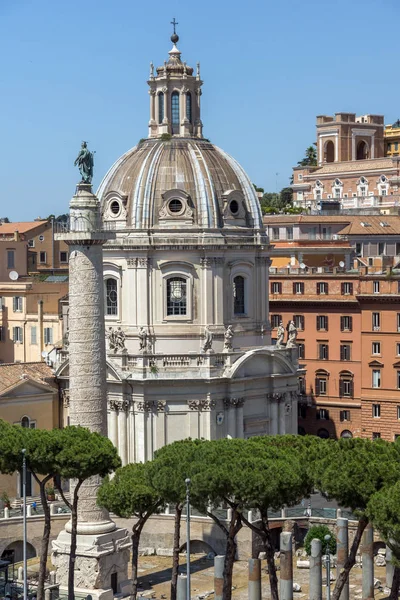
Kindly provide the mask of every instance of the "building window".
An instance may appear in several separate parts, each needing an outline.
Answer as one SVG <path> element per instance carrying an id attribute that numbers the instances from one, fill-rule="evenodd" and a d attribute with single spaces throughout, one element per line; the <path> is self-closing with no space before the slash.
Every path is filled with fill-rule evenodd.
<path id="1" fill-rule="evenodd" d="M 13 327 L 13 342 L 22 343 L 23 343 L 23 331 L 22 327 L 16 326 L 18 327 Z"/>
<path id="2" fill-rule="evenodd" d="M 191 94 L 192 93 L 188 92 L 186 94 L 186 117 L 191 124 L 192 122 L 192 101 Z"/>
<path id="3" fill-rule="evenodd" d="M 341 331 L 352 331 L 352 317 L 350 316 L 341 316 L 340 320 L 341 326 Z"/>
<path id="4" fill-rule="evenodd" d="M 305 358 L 305 343 L 303 342 L 299 342 L 298 345 L 298 358 L 304 360 Z"/>
<path id="5" fill-rule="evenodd" d="M 379 369 L 375 369 L 373 370 L 372 371 L 372 388 L 380 388 L 381 386 L 381 370 Z"/>
<path id="6" fill-rule="evenodd" d="M 341 344 L 340 347 L 340 360 L 345 361 L 350 361 L 351 359 L 351 345 L 349 344 Z"/>
<path id="7" fill-rule="evenodd" d="M 400 420 L 400 405 L 398 405 L 397 408 L 397 419 Z"/>
<path id="8" fill-rule="evenodd" d="M 45 328 L 44 329 L 44 344 L 47 345 L 53 344 L 53 329 L 48 327 L 47 327 Z"/>
<path id="9" fill-rule="evenodd" d="M 397 313 L 397 331 L 400 332 L 400 313 Z"/>
<path id="10" fill-rule="evenodd" d="M 339 384 L 339 397 L 353 397 L 353 380 L 351 376 L 347 375 L 340 375 Z"/>
<path id="11" fill-rule="evenodd" d="M 293 321 L 295 325 L 295 327 L 299 330 L 304 330 L 305 320 L 304 315 L 293 315 Z"/>
<path id="12" fill-rule="evenodd" d="M 298 417 L 304 419 L 306 418 L 307 414 L 307 406 L 304 404 L 298 404 Z"/>
<path id="13" fill-rule="evenodd" d="M 380 342 L 372 342 L 372 354 L 375 355 L 380 355 L 381 353 L 381 346 Z"/>
<path id="14" fill-rule="evenodd" d="M 341 411 L 340 412 L 340 420 L 341 422 L 350 421 L 351 419 L 350 410 L 343 410 Z M 343 437 L 342 435 L 341 437 Z"/>
<path id="15" fill-rule="evenodd" d="M 373 440 L 380 439 L 381 437 L 381 433 L 379 432 L 373 432 L 372 434 L 372 438 Z"/>
<path id="16" fill-rule="evenodd" d="M 13 250 L 7 250 L 7 269 L 14 269 L 15 267 L 15 251 Z"/>
<path id="17" fill-rule="evenodd" d="M 304 283 L 302 282 L 294 282 L 293 285 L 293 294 L 301 295 L 304 294 Z"/>
<path id="18" fill-rule="evenodd" d="M 176 91 L 174 91 L 171 96 L 171 108 L 172 126 L 179 127 L 179 119 L 180 121 L 179 112 L 179 93 Z"/>
<path id="19" fill-rule="evenodd" d="M 318 420 L 329 420 L 329 411 L 328 409 L 320 408 L 322 409 L 317 409 L 317 413 L 316 415 Z"/>
<path id="20" fill-rule="evenodd" d="M 280 239 L 280 229 L 278 228 L 273 228 L 272 231 L 272 239 L 275 240 L 275 241 Z"/>
<path id="21" fill-rule="evenodd" d="M 30 239 L 29 241 L 28 239 L 28 247 L 30 248 L 34 248 L 35 246 L 35 241 L 34 239 Z"/>
<path id="22" fill-rule="evenodd" d="M 304 377 L 300 377 L 298 378 L 299 386 L 299 391 L 300 395 L 305 395 L 306 393 L 306 382 Z"/>
<path id="23" fill-rule="evenodd" d="M 286 230 L 286 239 L 289 240 L 293 240 L 293 227 L 287 227 Z"/>
<path id="24" fill-rule="evenodd" d="M 399 356 L 400 356 L 400 343 L 396 343 L 396 355 Z"/>
<path id="25" fill-rule="evenodd" d="M 316 322 L 317 328 L 318 331 L 323 330 L 328 331 L 328 316 L 323 315 L 325 316 L 318 315 L 316 318 Z"/>
<path id="26" fill-rule="evenodd" d="M 347 282 L 343 282 L 341 285 L 341 291 L 342 295 L 352 295 L 353 293 L 353 283 Z"/>
<path id="27" fill-rule="evenodd" d="M 318 355 L 320 360 L 328 360 L 329 358 L 329 349 L 328 344 L 322 343 L 321 342 L 318 346 Z"/>
<path id="28" fill-rule="evenodd" d="M 360 243 L 356 243 L 356 248 L 355 250 L 357 258 L 362 256 L 362 244 Z"/>
<path id="29" fill-rule="evenodd" d="M 374 281 L 373 284 L 373 292 L 374 294 L 378 294 L 380 291 L 380 282 L 378 281 Z"/>
<path id="30" fill-rule="evenodd" d="M 281 282 L 271 282 L 271 293 L 274 294 L 281 294 L 282 292 L 282 286 Z"/>
<path id="31" fill-rule="evenodd" d="M 380 404 L 372 404 L 372 417 L 375 418 L 380 418 L 381 414 L 381 411 Z"/>
<path id="32" fill-rule="evenodd" d="M 118 300 L 117 283 L 116 279 L 112 278 L 108 278 L 105 283 L 106 301 L 106 315 L 112 316 L 116 316 L 118 313 Z"/>
<path id="33" fill-rule="evenodd" d="M 68 261 L 68 253 L 65 251 L 61 251 L 60 254 L 60 263 L 67 263 Z"/>
<path id="34" fill-rule="evenodd" d="M 36 326 L 32 326 L 31 329 L 31 343 L 32 345 L 36 345 L 37 343 L 37 328 Z"/>
<path id="35" fill-rule="evenodd" d="M 315 382 L 315 392 L 316 396 L 326 396 L 327 394 L 327 378 L 324 376 L 317 376 Z"/>
<path id="36" fill-rule="evenodd" d="M 353 438 L 353 434 L 348 430 L 343 430 L 340 435 L 340 437 L 345 439 L 349 439 Z M 348 410 L 347 412 L 349 412 Z"/>
<path id="37" fill-rule="evenodd" d="M 271 314 L 271 324 L 272 328 L 278 328 L 280 324 L 282 321 L 282 315 L 277 314 L 273 314 L 272 316 Z"/>
<path id="38" fill-rule="evenodd" d="M 379 331 L 380 329 L 380 313 L 375 312 L 373 313 L 372 314 L 372 329 L 375 331 Z"/>
<path id="39" fill-rule="evenodd" d="M 46 252 L 44 251 L 40 251 L 39 256 L 39 262 L 42 264 L 46 263 Z"/>
<path id="40" fill-rule="evenodd" d="M 163 121 L 164 117 L 164 94 L 161 92 L 162 93 L 158 94 L 158 121 L 160 125 Z"/>
<path id="41" fill-rule="evenodd" d="M 381 256 L 385 254 L 385 243 L 381 242 L 379 243 L 378 244 L 378 254 Z"/>
<path id="42" fill-rule="evenodd" d="M 234 315 L 241 315 L 245 314 L 245 281 L 244 277 L 240 276 L 236 276 L 233 281 L 234 310 Z"/>
<path id="43" fill-rule="evenodd" d="M 19 296 L 14 296 L 13 299 L 13 312 L 22 312 L 23 310 L 23 298 Z"/>
<path id="44" fill-rule="evenodd" d="M 326 282 L 321 282 L 317 283 L 317 294 L 328 294 L 328 283 Z"/>
<path id="45" fill-rule="evenodd" d="M 21 419 L 20 423 L 21 427 L 26 428 L 35 429 L 36 427 L 36 421 L 32 421 L 29 417 L 25 416 Z"/>
<path id="46" fill-rule="evenodd" d="M 398 369 L 397 374 L 397 389 L 400 389 L 400 372 Z"/>
<path id="47" fill-rule="evenodd" d="M 5 331 L 4 326 L 0 326 L 0 342 L 4 342 L 5 340 Z"/>
<path id="48" fill-rule="evenodd" d="M 167 280 L 167 315 L 172 316 L 182 316 L 187 315 L 187 289 L 186 291 L 187 284 L 186 279 L 179 277 L 175 277 Z"/>

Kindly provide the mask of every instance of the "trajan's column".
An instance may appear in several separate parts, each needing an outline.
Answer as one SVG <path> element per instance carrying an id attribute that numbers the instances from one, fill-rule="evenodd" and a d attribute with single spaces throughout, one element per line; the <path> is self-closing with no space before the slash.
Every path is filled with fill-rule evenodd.
<path id="1" fill-rule="evenodd" d="M 70 224 L 68 232 L 58 235 L 59 239 L 63 239 L 69 246 L 69 382 L 70 424 L 82 426 L 106 436 L 107 432 L 107 407 L 106 365 L 103 285 L 102 245 L 113 235 L 102 230 L 98 198 L 92 193 L 91 183 L 93 170 L 93 157 L 84 142 L 76 162 L 79 166 L 82 178 L 70 203 Z M 109 600 L 127 584 L 127 566 L 129 559 L 130 540 L 126 530 L 118 529 L 105 510 L 98 507 L 96 503 L 97 491 L 101 483 L 100 477 L 93 477 L 82 485 L 79 495 L 77 557 L 75 564 L 75 590 L 103 600 Z M 54 543 L 52 560 L 57 569 L 57 579 L 61 587 L 67 587 L 71 524 L 69 521 Z"/>

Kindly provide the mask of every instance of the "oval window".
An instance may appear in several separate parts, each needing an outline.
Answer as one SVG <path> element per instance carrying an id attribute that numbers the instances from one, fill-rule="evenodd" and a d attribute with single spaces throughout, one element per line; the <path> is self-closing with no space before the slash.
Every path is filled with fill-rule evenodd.
<path id="1" fill-rule="evenodd" d="M 237 214 L 239 210 L 239 205 L 237 201 L 236 200 L 232 200 L 230 203 L 230 210 L 232 214 Z"/>
<path id="2" fill-rule="evenodd" d="M 178 199 L 173 199 L 169 202 L 168 207 L 170 212 L 174 214 L 180 213 L 182 211 L 183 207 L 183 206 L 182 202 Z"/>
<path id="3" fill-rule="evenodd" d="M 113 215 L 118 215 L 120 211 L 120 205 L 118 201 L 115 200 L 111 203 L 110 208 L 110 209 Z"/>

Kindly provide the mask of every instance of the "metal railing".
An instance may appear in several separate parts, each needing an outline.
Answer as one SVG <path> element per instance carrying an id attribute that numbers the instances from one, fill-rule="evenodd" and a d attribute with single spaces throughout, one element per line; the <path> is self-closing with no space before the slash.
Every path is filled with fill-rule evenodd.
<path id="1" fill-rule="evenodd" d="M 84 216 L 81 216 L 63 221 L 58 221 L 54 223 L 54 233 L 67 233 L 96 232 L 115 231 L 116 229 L 116 223 L 109 221 L 102 221 L 101 218 L 88 218 Z"/>

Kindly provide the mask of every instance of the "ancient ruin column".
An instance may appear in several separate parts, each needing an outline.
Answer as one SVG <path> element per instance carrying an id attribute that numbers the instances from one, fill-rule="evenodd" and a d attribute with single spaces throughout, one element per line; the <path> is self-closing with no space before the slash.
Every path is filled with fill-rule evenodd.
<path id="1" fill-rule="evenodd" d="M 309 600 L 322 600 L 322 544 L 321 540 L 317 539 L 313 539 L 311 542 L 310 569 L 309 574 Z"/>
<path id="2" fill-rule="evenodd" d="M 69 264 L 69 370 L 70 424 L 84 427 L 107 437 L 107 395 L 102 246 L 109 237 L 101 228 L 99 200 L 92 193 L 90 184 L 80 183 L 70 203 L 70 231 L 57 237 L 68 244 L 70 249 Z M 78 536 L 75 581 L 75 587 L 90 591 L 90 595 L 107 599 L 112 597 L 111 574 L 115 572 L 118 583 L 127 579 L 127 562 L 129 558 L 129 538 L 126 530 L 117 529 L 115 524 L 109 517 L 108 512 L 97 505 L 97 492 L 101 483 L 100 477 L 96 476 L 85 481 L 80 489 L 78 508 Z M 53 563 L 57 568 L 57 576 L 61 589 L 67 585 L 71 526 L 70 520 L 53 544 Z"/>
<path id="3" fill-rule="evenodd" d="M 292 532 L 282 532 L 280 535 L 280 600 L 293 600 L 293 566 L 292 543 Z"/>
<path id="4" fill-rule="evenodd" d="M 187 576 L 185 575 L 178 575 L 177 586 L 177 590 L 176 599 L 179 600 L 187 600 Z"/>
<path id="5" fill-rule="evenodd" d="M 369 523 L 364 531 L 362 541 L 362 600 L 373 600 L 374 596 L 374 567 L 373 544 L 373 529 L 371 524 Z"/>
<path id="6" fill-rule="evenodd" d="M 248 577 L 248 600 L 261 600 L 261 560 L 252 558 L 248 562 L 248 570 L 249 568 Z"/>
<path id="7" fill-rule="evenodd" d="M 387 545 L 386 548 L 386 588 L 387 586 L 390 590 L 391 589 L 393 580 L 394 570 L 394 566 L 391 561 L 392 561 L 392 551 Z"/>
<path id="8" fill-rule="evenodd" d="M 118 449 L 122 464 L 124 467 L 127 463 L 127 417 L 126 408 L 123 401 L 119 405 L 118 420 Z"/>
<path id="9" fill-rule="evenodd" d="M 337 521 L 337 578 L 343 568 L 348 556 L 348 519 L 338 518 Z M 343 588 L 342 592 L 340 596 L 340 600 L 349 600 L 349 581 L 348 579 Z"/>
<path id="10" fill-rule="evenodd" d="M 225 557 L 224 555 L 217 555 L 214 559 L 214 600 L 223 600 L 223 583 L 224 581 L 223 576 Z"/>

